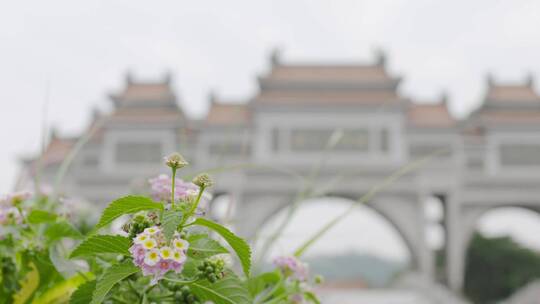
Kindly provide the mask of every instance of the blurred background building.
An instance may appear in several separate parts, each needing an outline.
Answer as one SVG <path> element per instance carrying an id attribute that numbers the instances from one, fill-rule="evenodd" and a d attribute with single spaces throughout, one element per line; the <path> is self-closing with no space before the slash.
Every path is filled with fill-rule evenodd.
<path id="1" fill-rule="evenodd" d="M 292 203 L 303 183 L 283 176 L 284 168 L 307 176 L 320 165 L 313 187 L 315 196 L 355 199 L 368 192 L 397 170 L 427 156 L 433 157 L 427 163 L 392 184 L 369 202 L 369 207 L 385 218 L 401 236 L 410 254 L 410 265 L 394 286 L 402 303 L 462 303 L 458 295 L 463 289 L 468 245 L 473 237 L 479 217 L 487 211 L 498 207 L 517 206 L 540 212 L 538 179 L 540 175 L 540 97 L 533 89 L 534 78 L 530 75 L 521 83 L 499 83 L 489 75 L 482 105 L 465 119 L 457 120 L 447 110 L 447 97 L 443 92 L 439 100 L 429 103 L 420 103 L 397 92 L 401 78 L 388 72 L 384 53 L 377 52 L 373 63 L 284 63 L 276 50 L 270 57 L 270 70 L 258 78 L 259 92 L 248 100 L 226 101 L 210 93 L 210 110 L 203 120 L 194 120 L 185 115 L 170 84 L 171 74 L 151 82 L 138 80 L 134 75 L 127 74 L 124 87 L 109 96 L 113 106 L 111 113 L 94 112 L 91 124 L 81 136 L 65 138 L 52 131 L 43 155 L 25 159 L 16 188 L 29 188 L 37 175 L 41 183 L 54 185 L 62 163 L 71 153 L 74 158 L 61 183 L 61 193 L 81 196 L 97 208 L 102 208 L 113 198 L 126 194 L 126 189 L 136 192 L 143 191 L 148 178 L 164 171 L 162 156 L 178 149 L 192 163 L 186 174 L 214 168 L 225 168 L 216 174 L 215 198 L 227 196 L 233 204 L 233 225 L 239 234 L 251 239 L 274 216 Z M 444 242 L 439 255 L 426 244 L 425 201 L 435 199 L 443 212 L 438 223 L 444 231 Z M 354 287 L 364 284 L 347 281 Z M 375 293 L 364 299 L 377 298 Z"/>

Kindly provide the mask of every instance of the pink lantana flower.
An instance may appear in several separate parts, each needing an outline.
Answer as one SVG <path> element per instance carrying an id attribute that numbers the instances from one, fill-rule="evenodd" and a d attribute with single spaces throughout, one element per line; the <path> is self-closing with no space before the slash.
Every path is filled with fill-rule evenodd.
<path id="1" fill-rule="evenodd" d="M 141 269 L 144 276 L 152 276 L 151 284 L 154 285 L 166 275 L 169 271 L 173 271 L 178 274 L 183 270 L 183 266 L 186 260 L 186 256 L 189 245 L 187 241 L 180 238 L 179 234 L 175 234 L 171 241 L 167 242 L 159 227 L 155 226 L 144 229 L 144 231 L 135 236 L 133 245 L 129 249 L 133 259 L 133 263 Z"/>
<path id="2" fill-rule="evenodd" d="M 302 262 L 294 256 L 281 256 L 274 259 L 274 265 L 280 269 L 285 276 L 301 281 L 307 281 L 309 276 L 309 270 L 307 264 Z"/>
<path id="3" fill-rule="evenodd" d="M 171 178 L 167 175 L 163 174 L 154 178 L 148 179 L 151 187 L 151 194 L 153 199 L 159 201 L 170 201 L 171 196 L 172 182 Z M 192 183 L 183 181 L 182 179 L 176 178 L 175 181 L 175 199 L 184 199 L 194 191 L 198 191 L 198 187 Z"/>
<path id="4" fill-rule="evenodd" d="M 22 224 L 22 216 L 17 206 L 21 203 L 27 200 L 31 197 L 31 193 L 27 191 L 21 191 L 1 196 L 0 197 L 0 225 L 13 224 Z"/>

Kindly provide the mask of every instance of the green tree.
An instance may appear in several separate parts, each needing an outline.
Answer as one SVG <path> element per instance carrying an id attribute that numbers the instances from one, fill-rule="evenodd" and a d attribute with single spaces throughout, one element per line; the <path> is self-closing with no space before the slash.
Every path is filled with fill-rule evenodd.
<path id="1" fill-rule="evenodd" d="M 509 237 L 501 237 L 489 238 L 477 233 L 472 240 L 467 253 L 466 270 L 464 289 L 466 296 L 476 303 L 481 304 L 496 303 L 507 298 L 513 293 L 528 283 L 536 279 L 540 278 L 540 254 L 532 250 L 525 248 L 518 244 Z"/>

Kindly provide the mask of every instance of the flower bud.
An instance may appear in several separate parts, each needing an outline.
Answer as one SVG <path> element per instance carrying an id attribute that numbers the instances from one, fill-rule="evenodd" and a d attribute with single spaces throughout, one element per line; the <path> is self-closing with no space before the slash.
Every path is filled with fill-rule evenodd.
<path id="1" fill-rule="evenodd" d="M 320 284 L 324 283 L 324 277 L 322 275 L 319 275 L 315 276 L 314 280 L 315 284 Z"/>
<path id="2" fill-rule="evenodd" d="M 173 169 L 179 169 L 184 167 L 188 165 L 189 163 L 184 159 L 182 155 L 176 152 L 175 152 L 164 158 L 165 164 Z"/>
<path id="3" fill-rule="evenodd" d="M 209 175 L 205 173 L 202 173 L 195 177 L 192 182 L 196 185 L 202 188 L 211 187 L 213 184 L 213 182 Z"/>
<path id="4" fill-rule="evenodd" d="M 31 197 L 31 193 L 27 191 L 22 191 L 14 193 L 13 193 L 9 195 L 9 199 L 11 200 L 11 204 L 14 206 L 16 206 L 23 202 L 23 201 L 27 200 Z"/>

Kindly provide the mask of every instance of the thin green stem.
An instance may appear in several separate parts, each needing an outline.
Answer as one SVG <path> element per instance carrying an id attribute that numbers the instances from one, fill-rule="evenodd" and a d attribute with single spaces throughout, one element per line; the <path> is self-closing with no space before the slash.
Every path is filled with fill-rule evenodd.
<path id="1" fill-rule="evenodd" d="M 119 298 L 121 297 L 116 296 L 112 296 L 112 299 L 118 302 L 119 303 L 129 304 L 126 300 Z"/>
<path id="2" fill-rule="evenodd" d="M 269 304 L 280 303 L 280 301 L 288 297 L 288 295 L 289 294 L 286 293 L 282 294 L 282 295 L 275 298 L 267 302 L 264 302 L 264 304 Z"/>
<path id="3" fill-rule="evenodd" d="M 445 149 L 440 149 L 428 155 L 402 167 L 386 178 L 380 183 L 371 188 L 366 194 L 362 196 L 341 214 L 338 215 L 328 222 L 311 237 L 298 248 L 294 253 L 295 257 L 300 257 L 305 251 L 345 217 L 351 214 L 351 212 L 356 206 L 367 203 L 372 200 L 373 197 L 381 191 L 385 189 L 403 176 L 419 168 L 424 165 L 435 157 L 448 151 Z"/>
<path id="4" fill-rule="evenodd" d="M 152 301 L 165 300 L 172 300 L 174 299 L 172 294 L 168 294 L 170 295 L 154 296 L 156 297 L 152 296 L 149 296 L 148 299 Z"/>
<path id="5" fill-rule="evenodd" d="M 269 299 L 277 290 L 283 286 L 284 278 L 283 280 L 283 276 L 277 284 L 276 282 L 276 285 L 257 303 L 262 302 L 263 302 Z"/>
<path id="6" fill-rule="evenodd" d="M 281 223 L 270 237 L 266 239 L 261 248 L 260 253 L 257 258 L 255 264 L 256 270 L 258 271 L 262 265 L 266 256 L 269 252 L 273 245 L 289 225 L 297 210 L 306 199 L 313 197 L 314 187 L 313 187 L 321 171 L 325 165 L 328 154 L 329 154 L 341 140 L 343 136 L 343 130 L 335 130 L 330 137 L 327 142 L 324 150 L 319 161 L 305 180 L 305 183 L 302 189 L 297 193 L 284 218 Z"/>
<path id="7" fill-rule="evenodd" d="M 138 290 L 132 285 L 132 281 L 130 280 L 126 281 L 128 282 L 128 285 L 133 292 L 134 292 L 137 297 L 138 298 L 140 299 L 141 297 Z"/>
<path id="8" fill-rule="evenodd" d="M 64 178 L 68 172 L 71 165 L 73 161 L 78 154 L 86 144 L 94 135 L 101 127 L 105 123 L 105 119 L 99 119 L 94 125 L 87 133 L 78 140 L 73 148 L 66 157 L 61 164 L 57 172 L 55 177 L 54 184 L 53 193 L 49 199 L 49 202 L 54 202 L 58 196 L 59 190 Z"/>
<path id="9" fill-rule="evenodd" d="M 190 280 L 187 281 L 185 280 L 172 279 L 172 278 L 165 277 L 162 279 L 169 281 L 182 284 L 191 284 L 196 282 L 197 280 L 198 282 L 198 278 L 197 278 Z"/>
<path id="10" fill-rule="evenodd" d="M 189 211 L 185 214 L 181 223 L 182 224 L 178 225 L 184 228 L 188 226 L 192 224 L 184 225 L 189 218 L 194 214 L 198 206 L 203 193 L 205 189 L 205 187 L 203 186 L 201 186 L 197 197 L 195 201 Z"/>
<path id="11" fill-rule="evenodd" d="M 177 170 L 176 168 L 172 168 L 172 179 L 171 196 L 171 210 L 175 209 L 174 208 L 175 196 L 175 188 L 176 170 Z"/>
<path id="12" fill-rule="evenodd" d="M 205 189 L 205 187 L 203 186 L 201 186 L 197 197 L 196 200 L 192 206 L 188 214 L 189 214 L 189 216 L 193 215 L 196 211 L 200 201 L 203 193 Z"/>

